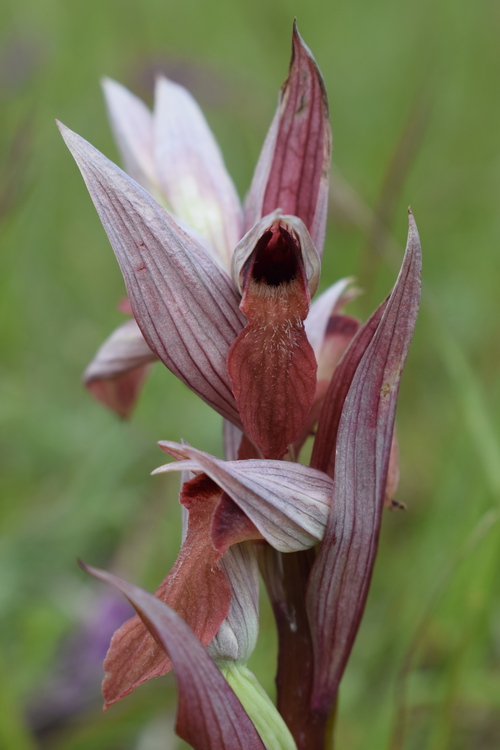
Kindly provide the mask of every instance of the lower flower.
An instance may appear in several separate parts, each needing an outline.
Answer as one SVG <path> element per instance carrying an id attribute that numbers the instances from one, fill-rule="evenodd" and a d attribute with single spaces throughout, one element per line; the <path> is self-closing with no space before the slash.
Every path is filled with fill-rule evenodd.
<path id="1" fill-rule="evenodd" d="M 157 590 L 155 596 L 166 603 L 182 617 L 205 647 L 211 644 L 212 653 L 216 658 L 247 660 L 253 650 L 257 635 L 257 566 L 254 553 L 245 543 L 257 540 L 266 540 L 281 551 L 289 552 L 314 546 L 322 537 L 330 509 L 333 482 L 322 472 L 290 462 L 263 460 L 223 461 L 189 446 L 165 441 L 160 446 L 180 461 L 161 466 L 156 472 L 189 470 L 197 475 L 182 485 L 180 502 L 188 511 L 187 534 L 174 567 Z M 154 639 L 139 617 L 135 615 L 114 634 L 104 665 L 106 675 L 103 685 L 104 705 L 111 706 L 148 679 L 167 673 L 173 665 L 164 650 Z"/>

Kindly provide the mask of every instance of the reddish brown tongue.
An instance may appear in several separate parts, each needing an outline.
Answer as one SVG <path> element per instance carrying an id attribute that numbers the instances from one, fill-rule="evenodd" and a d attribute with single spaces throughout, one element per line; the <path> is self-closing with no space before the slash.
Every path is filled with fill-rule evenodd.
<path id="1" fill-rule="evenodd" d="M 235 398 L 245 430 L 269 459 L 280 459 L 286 452 L 289 444 L 293 443 L 307 419 L 314 397 L 316 385 L 316 360 L 304 330 L 303 321 L 308 314 L 310 297 L 299 249 L 294 239 L 285 228 L 277 224 L 263 234 L 245 266 L 242 301 L 240 307 L 248 319 L 248 325 L 239 335 L 230 349 L 227 361 Z"/>

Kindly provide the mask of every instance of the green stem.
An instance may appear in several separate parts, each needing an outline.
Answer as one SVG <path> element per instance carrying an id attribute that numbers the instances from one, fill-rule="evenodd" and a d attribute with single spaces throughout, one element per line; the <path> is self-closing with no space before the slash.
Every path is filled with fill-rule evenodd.
<path id="1" fill-rule="evenodd" d="M 267 750 L 296 750 L 296 744 L 288 728 L 271 700 L 251 671 L 241 663 L 229 661 L 219 664 L 220 670 L 238 697 L 247 713 L 254 724 Z"/>

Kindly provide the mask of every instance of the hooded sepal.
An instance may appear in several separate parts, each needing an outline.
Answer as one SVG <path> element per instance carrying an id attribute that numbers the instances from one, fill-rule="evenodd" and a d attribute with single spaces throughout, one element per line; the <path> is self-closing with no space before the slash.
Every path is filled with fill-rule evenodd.
<path id="1" fill-rule="evenodd" d="M 190 469 L 205 472 L 234 502 L 255 526 L 263 537 L 276 549 L 285 552 L 307 549 L 315 545 L 323 536 L 325 522 L 330 510 L 333 485 L 330 479 L 323 473 L 296 463 L 270 460 L 256 460 L 224 461 L 192 447 L 168 441 L 160 441 L 159 446 L 180 461 L 157 468 L 153 473 Z M 214 536 L 219 527 L 213 530 Z"/>
<path id="2" fill-rule="evenodd" d="M 101 346 L 85 371 L 83 377 L 85 385 L 94 396 L 99 401 L 122 417 L 128 417 L 135 404 L 138 396 L 149 369 L 149 365 L 157 360 L 156 356 L 147 345 L 139 328 L 134 320 L 128 320 L 116 329 L 112 333 Z"/>
<path id="3" fill-rule="evenodd" d="M 316 291 L 319 283 L 321 270 L 321 260 L 305 223 L 297 216 L 285 214 L 281 208 L 276 208 L 257 222 L 236 245 L 231 262 L 231 272 L 233 280 L 240 293 L 244 294 L 252 256 L 258 255 L 258 260 L 252 259 L 257 266 L 254 270 L 261 280 L 273 286 L 278 286 L 291 278 L 300 274 L 307 285 L 311 298 Z"/>
<path id="4" fill-rule="evenodd" d="M 213 512 L 220 500 L 221 490 L 203 474 L 182 485 L 180 500 L 189 513 L 187 535 L 174 567 L 155 593 L 155 597 L 165 602 L 184 619 L 204 646 L 208 645 L 217 633 L 229 610 L 231 594 L 229 582 L 219 563 L 222 553 L 212 547 L 211 526 Z M 126 622 L 114 635 L 104 664 L 106 675 L 103 684 L 103 693 L 106 706 L 112 705 L 147 680 L 166 673 L 173 665 L 164 650 L 153 638 L 140 618 L 136 616 Z"/>
<path id="5" fill-rule="evenodd" d="M 316 360 L 306 335 L 303 322 L 309 311 L 310 295 L 316 288 L 319 277 L 320 261 L 306 228 L 301 220 L 291 216 L 285 216 L 278 210 L 260 221 L 243 239 L 235 250 L 232 267 L 233 278 L 242 292 L 241 309 L 247 318 L 248 324 L 233 343 L 227 361 L 234 394 L 245 430 L 255 442 L 266 458 L 279 459 L 287 452 L 289 445 L 293 443 L 307 420 L 314 398 L 316 386 Z"/>
<path id="6" fill-rule="evenodd" d="M 153 641 L 172 661 L 179 691 L 176 727 L 176 733 L 196 750 L 264 750 L 264 744 L 236 695 L 188 625 L 174 610 L 150 594 L 106 572 L 86 566 L 81 567 L 100 580 L 118 589 L 133 605 Z"/>
<path id="7" fill-rule="evenodd" d="M 330 710 L 357 632 L 364 608 L 375 559 L 386 486 L 394 423 L 395 411 L 400 379 L 415 326 L 420 294 L 421 252 L 419 238 L 413 217 L 410 211 L 408 241 L 404 261 L 395 286 L 372 338 L 361 357 L 344 401 L 335 443 L 334 484 L 334 512 L 330 514 L 327 530 L 309 580 L 307 601 L 315 654 L 314 681 L 310 705 L 317 712 L 327 714 Z M 325 455 L 322 449 L 322 468 L 326 467 Z M 363 328 L 351 347 L 363 336 Z M 317 466 L 318 457 L 313 455 Z"/>
<path id="8" fill-rule="evenodd" d="M 322 78 L 312 54 L 301 38 L 294 21 L 292 44 L 292 55 L 288 77 L 280 93 L 278 108 L 265 141 L 245 204 L 245 230 L 249 229 L 264 215 L 279 207 L 286 213 L 297 216 L 304 221 L 320 254 L 323 247 L 327 214 L 328 180 L 332 145 L 326 92 Z"/>
<path id="9" fill-rule="evenodd" d="M 61 132 L 81 171 L 122 270 L 134 315 L 148 345 L 172 372 L 223 416 L 240 426 L 240 422 L 230 383 L 226 362 L 230 346 L 244 325 L 244 319 L 238 308 L 239 300 L 230 279 L 195 240 L 183 232 L 168 213 L 142 188 L 83 139 L 61 125 Z"/>

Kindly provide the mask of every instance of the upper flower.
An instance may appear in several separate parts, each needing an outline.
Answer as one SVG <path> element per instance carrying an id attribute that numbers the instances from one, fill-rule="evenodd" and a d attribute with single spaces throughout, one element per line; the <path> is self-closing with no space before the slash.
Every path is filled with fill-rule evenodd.
<path id="1" fill-rule="evenodd" d="M 85 380 L 96 396 L 125 416 L 132 407 L 148 363 L 159 357 L 172 371 L 220 413 L 251 436 L 264 456 L 279 459 L 304 428 L 315 398 L 317 359 L 325 336 L 320 335 L 312 348 L 303 326 L 310 310 L 310 298 L 317 286 L 325 232 L 331 137 L 325 89 L 316 63 L 294 27 L 290 69 L 245 202 L 243 211 L 216 143 L 197 104 L 185 89 L 162 78 L 157 83 L 155 113 L 120 85 L 106 79 L 104 88 L 112 125 L 127 171 L 146 189 L 147 193 L 76 135 L 63 128 L 63 134 L 80 167 L 124 273 L 131 306 L 137 325 L 130 320 L 109 337 L 87 370 Z M 333 310 L 338 311 L 347 283 L 338 287 L 314 326 L 327 333 L 326 324 Z M 340 343 L 337 360 L 358 326 L 352 320 L 348 336 L 338 328 L 332 335 Z"/>

